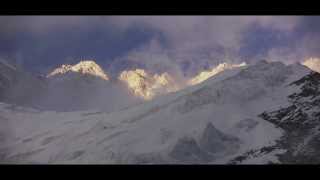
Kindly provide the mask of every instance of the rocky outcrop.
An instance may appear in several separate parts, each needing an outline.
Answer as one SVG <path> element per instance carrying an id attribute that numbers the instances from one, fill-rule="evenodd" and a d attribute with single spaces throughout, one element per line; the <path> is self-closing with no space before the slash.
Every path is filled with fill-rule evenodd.
<path id="1" fill-rule="evenodd" d="M 240 146 L 240 140 L 237 138 L 227 134 L 223 133 L 217 129 L 211 124 L 213 123 L 208 123 L 200 139 L 199 143 L 201 148 L 208 152 L 212 154 L 219 153 L 227 154 L 235 152 Z"/>
<path id="2" fill-rule="evenodd" d="M 213 160 L 217 157 L 227 155 L 236 152 L 240 147 L 241 141 L 237 138 L 233 136 L 224 133 L 215 128 L 212 123 L 208 123 L 205 128 L 198 142 L 195 138 L 189 137 L 184 137 L 179 139 L 172 150 L 169 155 L 180 162 L 185 163 L 207 163 Z"/>
<path id="3" fill-rule="evenodd" d="M 281 149 L 285 149 L 286 153 L 279 155 L 279 160 L 283 163 L 297 163 L 316 164 L 320 163 L 320 151 L 319 153 L 320 144 L 320 73 L 313 72 L 290 84 L 290 86 L 295 86 L 300 87 L 300 92 L 296 92 L 288 96 L 288 98 L 291 103 L 288 107 L 281 108 L 281 109 L 269 112 L 265 112 L 260 115 L 261 118 L 268 121 L 285 130 L 285 134 L 277 143 L 277 147 Z"/>

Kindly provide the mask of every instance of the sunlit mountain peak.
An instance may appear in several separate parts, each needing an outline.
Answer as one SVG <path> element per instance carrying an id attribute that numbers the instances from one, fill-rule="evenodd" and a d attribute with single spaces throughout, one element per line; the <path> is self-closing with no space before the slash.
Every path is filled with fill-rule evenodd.
<path id="1" fill-rule="evenodd" d="M 91 60 L 83 60 L 85 61 L 81 61 L 77 64 L 73 65 L 65 64 L 55 69 L 50 73 L 49 73 L 47 77 L 51 77 L 57 75 L 61 75 L 70 72 L 75 72 L 83 74 L 87 74 L 99 77 L 105 80 L 109 80 L 109 78 L 107 75 L 100 66 L 93 61 Z"/>
<path id="2" fill-rule="evenodd" d="M 187 84 L 189 85 L 193 85 L 198 84 L 215 75 L 223 71 L 228 69 L 232 69 L 238 67 L 246 66 L 247 64 L 244 62 L 240 64 L 234 64 L 222 63 L 213 68 L 209 71 L 203 71 L 201 72 L 193 78 L 189 80 Z"/>
<path id="3" fill-rule="evenodd" d="M 142 69 L 137 69 L 133 70 L 124 71 L 119 75 L 118 79 L 126 83 L 128 87 L 135 95 L 140 97 L 146 100 L 149 100 L 158 95 L 170 92 L 173 92 L 179 89 L 176 84 L 173 78 L 167 73 L 166 72 L 159 75 L 160 74 L 153 74 L 149 73 Z"/>
<path id="4" fill-rule="evenodd" d="M 320 59 L 318 58 L 309 58 L 305 60 L 302 64 L 306 66 L 310 69 L 319 73 L 320 73 Z"/>

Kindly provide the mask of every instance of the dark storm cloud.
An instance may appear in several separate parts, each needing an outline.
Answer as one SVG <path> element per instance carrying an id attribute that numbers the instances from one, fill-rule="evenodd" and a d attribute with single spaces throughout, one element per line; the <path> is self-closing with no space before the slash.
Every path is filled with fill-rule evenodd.
<path id="1" fill-rule="evenodd" d="M 289 17 L 284 16 L 280 17 L 266 16 L 186 16 L 164 17 L 152 16 L 154 17 L 144 17 L 140 18 L 134 17 L 122 17 L 118 19 L 119 23 L 127 22 L 136 19 L 144 23 L 144 25 L 150 26 L 163 32 L 170 46 L 162 49 L 161 54 L 155 52 L 153 57 L 149 53 L 153 52 L 148 44 L 144 50 L 143 48 L 139 53 L 134 52 L 136 61 L 143 62 L 157 66 L 156 62 L 166 62 L 167 68 L 180 66 L 183 71 L 189 73 L 196 73 L 201 70 L 227 61 L 238 62 L 245 60 L 242 56 L 243 52 L 253 52 L 259 49 L 255 41 L 259 41 L 259 37 L 251 43 L 247 43 L 248 37 L 260 35 L 262 37 L 271 32 L 277 32 L 273 34 L 286 34 L 291 33 L 295 29 L 300 17 L 291 16 Z M 269 54 L 270 45 L 264 45 L 259 51 L 264 48 L 264 54 Z M 250 29 L 254 27 L 259 27 L 260 31 L 255 32 Z M 158 49 L 157 52 L 160 51 L 158 46 L 154 46 L 152 49 Z M 262 53 L 252 53 L 254 56 Z"/>
<path id="2" fill-rule="evenodd" d="M 265 38 L 270 36 L 267 42 L 261 41 L 260 44 L 264 44 L 265 48 L 263 48 L 262 53 L 258 54 L 253 57 L 257 57 L 261 58 L 264 57 L 271 60 L 276 61 L 282 61 L 288 63 L 296 62 L 305 60 L 307 58 L 320 56 L 320 48 L 319 44 L 320 38 L 320 16 L 301 16 L 296 23 L 295 28 L 288 32 L 285 31 L 281 33 L 282 32 L 273 33 L 267 32 L 263 33 Z M 253 49 L 249 52 L 259 52 L 259 48 L 262 46 L 257 45 L 259 42 L 255 41 L 257 46 L 253 46 L 246 49 L 248 50 Z M 264 31 L 270 31 L 265 28 Z M 250 37 L 255 39 L 255 36 Z M 256 49 L 253 47 L 259 47 Z"/>
<path id="3" fill-rule="evenodd" d="M 11 16 L 2 16 L 0 20 L 0 56 L 10 60 L 19 62 L 29 68 L 46 71 L 56 65 L 69 62 L 74 63 L 83 58 L 95 59 L 100 64 L 105 65 L 112 64 L 120 59 L 129 59 L 133 62 L 138 61 L 150 68 L 157 67 L 196 71 L 209 67 L 223 61 L 241 61 L 251 59 L 265 58 L 273 60 L 280 60 L 288 62 L 301 60 L 301 58 L 311 55 L 315 56 L 319 55 L 319 33 L 320 26 L 319 17 L 285 16 Z"/>
<path id="4" fill-rule="evenodd" d="M 283 33 L 283 32 L 279 30 L 271 29 L 259 26 L 259 25 L 254 24 L 248 28 L 248 32 L 244 33 L 242 41 L 244 42 L 244 45 L 240 47 L 240 52 L 243 57 L 247 59 L 251 59 L 256 57 L 257 56 L 266 57 L 269 50 L 273 48 L 276 48 L 286 46 L 290 46 L 291 41 L 292 43 L 292 38 L 290 33 Z M 254 50 L 253 52 L 253 48 L 254 46 Z"/>
<path id="5" fill-rule="evenodd" d="M 43 68 L 53 66 L 64 63 L 73 63 L 79 61 L 79 59 L 96 59 L 97 61 L 104 62 L 132 49 L 137 47 L 152 37 L 157 32 L 148 30 L 141 26 L 132 25 L 124 29 L 113 25 L 109 18 L 99 17 L 71 17 L 73 16 L 61 17 L 50 16 L 44 17 L 31 17 L 1 17 L 0 22 L 5 26 L 1 30 L 0 41 L 1 39 L 0 48 L 1 55 L 35 69 Z"/>
<path id="6" fill-rule="evenodd" d="M 304 17 L 302 21 L 301 20 L 297 29 L 297 38 L 300 41 L 296 43 L 301 44 L 297 47 L 303 49 L 301 53 L 302 53 L 306 56 L 315 56 L 319 57 L 320 55 L 320 16 L 307 16 L 309 17 Z"/>

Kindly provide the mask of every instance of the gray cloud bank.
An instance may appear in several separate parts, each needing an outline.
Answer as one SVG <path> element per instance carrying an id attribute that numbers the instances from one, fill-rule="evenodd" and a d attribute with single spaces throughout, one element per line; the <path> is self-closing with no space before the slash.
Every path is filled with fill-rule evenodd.
<path id="1" fill-rule="evenodd" d="M 9 56 L 15 58 L 19 56 L 22 62 L 26 56 L 22 44 L 29 40 L 45 41 L 46 46 L 37 46 L 31 43 L 36 49 L 34 54 L 42 52 L 43 56 L 34 56 L 35 61 L 39 64 L 46 62 L 46 54 L 59 53 L 60 48 L 64 48 L 65 54 L 59 58 L 66 58 L 62 62 L 67 58 L 76 59 L 77 51 L 81 52 L 83 48 L 88 49 L 92 48 L 92 57 L 99 55 L 99 60 L 109 68 L 118 61 L 142 64 L 152 70 L 167 69 L 181 75 L 186 74 L 193 74 L 202 69 L 208 68 L 223 61 L 250 61 L 263 58 L 271 60 L 279 60 L 287 63 L 301 61 L 308 56 L 318 56 L 320 51 L 319 43 L 320 17 L 290 16 L 6 16 L 2 16 L 0 20 L 1 27 L 0 38 L 6 40 L 7 44 L 0 45 L 0 54 L 10 50 L 16 56 Z M 74 44 L 70 42 L 61 44 L 53 40 L 63 36 L 59 34 L 74 34 Z M 128 43 L 125 39 L 135 39 L 132 46 L 124 48 Z M 58 48 L 51 48 L 51 41 L 56 43 Z M 109 53 L 114 51 L 120 52 L 112 57 Z M 68 56 L 68 48 L 75 52 Z M 131 29 L 139 29 L 138 34 Z M 31 60 L 32 54 L 27 54 Z M 149 32 L 150 36 L 143 36 Z M 20 34 L 27 34 L 21 38 Z M 95 37 L 95 42 L 90 44 Z M 98 38 L 106 36 L 109 38 Z M 81 41 L 77 41 L 81 36 Z"/>

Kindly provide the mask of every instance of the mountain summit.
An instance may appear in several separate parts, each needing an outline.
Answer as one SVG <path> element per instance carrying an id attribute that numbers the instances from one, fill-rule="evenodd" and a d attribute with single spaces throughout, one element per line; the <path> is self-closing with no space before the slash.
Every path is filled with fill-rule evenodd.
<path id="1" fill-rule="evenodd" d="M 135 97 L 133 97 L 127 87 L 118 81 L 111 81 L 111 79 L 99 65 L 93 61 L 88 60 L 86 61 L 81 61 L 74 65 L 62 65 L 47 75 L 48 92 L 48 96 L 44 97 L 46 102 L 51 109 L 62 111 L 71 111 L 80 110 L 97 109 L 109 112 L 123 108 L 138 101 Z"/>
<path id="2" fill-rule="evenodd" d="M 203 71 L 201 72 L 197 75 L 191 79 L 189 80 L 188 85 L 193 85 L 198 84 L 217 74 L 229 69 L 237 68 L 238 67 L 242 67 L 248 65 L 244 62 L 240 64 L 234 64 L 222 63 L 213 68 L 209 71 Z"/>
<path id="3" fill-rule="evenodd" d="M 49 73 L 47 77 L 51 77 L 64 74 L 71 72 L 74 72 L 79 73 L 85 75 L 91 75 L 99 77 L 102 79 L 107 80 L 109 80 L 109 78 L 107 75 L 100 66 L 93 61 L 91 60 L 84 60 L 86 61 L 81 61 L 77 64 L 73 65 L 68 65 L 70 64 L 63 65 L 58 68 L 54 69 L 51 73 Z"/>
<path id="4" fill-rule="evenodd" d="M 310 59 L 306 59 L 302 64 L 306 66 L 312 70 L 317 72 L 320 73 L 320 59 L 318 58 L 308 58 Z"/>
<path id="5" fill-rule="evenodd" d="M 151 99 L 157 95 L 163 94 L 176 91 L 179 89 L 176 83 L 172 77 L 167 73 L 157 74 L 153 74 L 149 73 L 142 69 L 137 69 L 135 70 L 124 71 L 119 75 L 118 79 L 123 82 L 125 82 L 130 90 L 137 96 L 141 97 L 146 100 L 150 100 Z"/>

